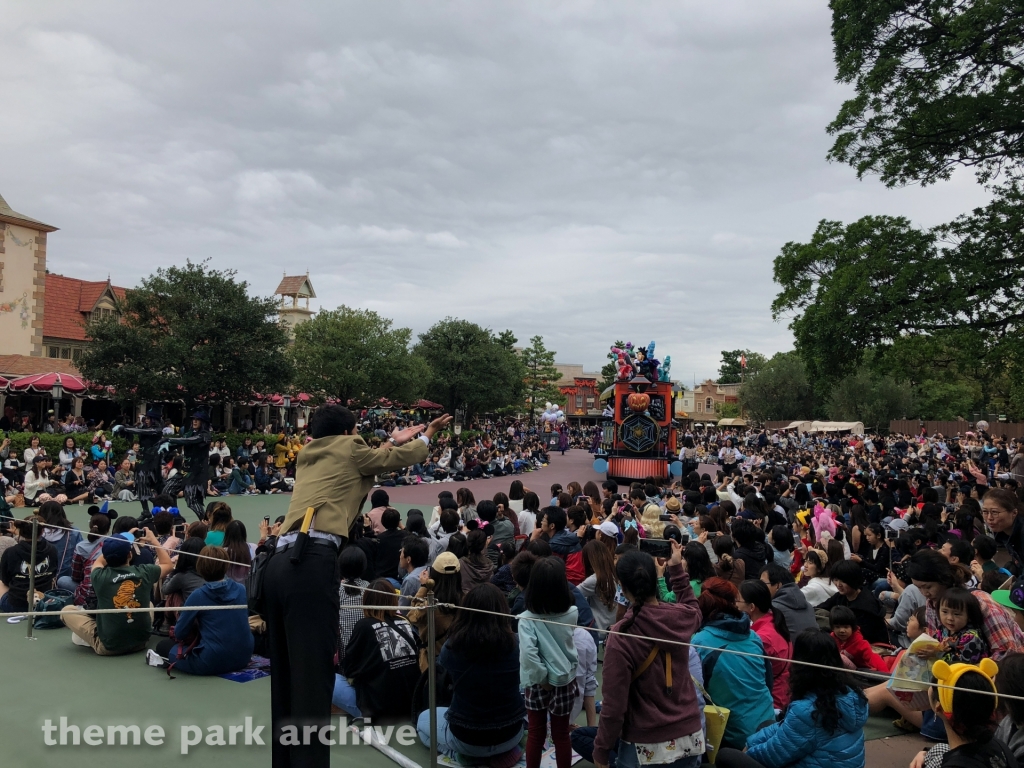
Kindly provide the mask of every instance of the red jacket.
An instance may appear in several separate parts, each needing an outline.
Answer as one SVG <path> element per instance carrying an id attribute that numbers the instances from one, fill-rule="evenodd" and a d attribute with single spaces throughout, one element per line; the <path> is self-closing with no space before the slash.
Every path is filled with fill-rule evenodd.
<path id="1" fill-rule="evenodd" d="M 855 629 L 849 639 L 844 644 L 832 633 L 841 654 L 845 654 L 859 669 L 869 668 L 884 673 L 889 673 L 889 669 L 883 659 L 873 650 L 871 646 L 862 635 L 859 629 Z"/>
<path id="2" fill-rule="evenodd" d="M 792 656 L 792 647 L 776 630 L 773 621 L 773 616 L 770 612 L 753 623 L 751 628 L 760 638 L 764 647 L 764 654 L 772 658 L 771 665 L 773 676 L 772 694 L 773 706 L 777 709 L 784 709 L 789 702 L 790 697 L 789 684 L 789 665 L 788 661 Z"/>

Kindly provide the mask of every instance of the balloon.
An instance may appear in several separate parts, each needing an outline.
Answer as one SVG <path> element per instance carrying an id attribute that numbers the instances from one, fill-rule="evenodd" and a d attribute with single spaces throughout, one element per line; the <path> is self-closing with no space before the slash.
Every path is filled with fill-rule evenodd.
<path id="1" fill-rule="evenodd" d="M 990 426 L 988 422 L 984 420 L 980 420 L 975 423 L 976 429 L 983 431 L 988 431 L 989 427 Z"/>
<path id="2" fill-rule="evenodd" d="M 597 459 L 594 461 L 593 468 L 595 473 L 602 474 L 606 473 L 608 469 L 608 464 L 607 460 L 603 459 Z"/>

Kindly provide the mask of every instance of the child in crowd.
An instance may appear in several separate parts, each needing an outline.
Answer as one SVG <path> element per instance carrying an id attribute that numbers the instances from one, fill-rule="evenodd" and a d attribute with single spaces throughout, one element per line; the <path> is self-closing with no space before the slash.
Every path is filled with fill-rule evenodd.
<path id="1" fill-rule="evenodd" d="M 959 587 L 946 589 L 940 601 L 939 612 L 941 628 L 933 632 L 933 636 L 943 645 L 943 660 L 949 664 L 960 663 L 976 664 L 983 658 L 990 656 L 990 650 L 981 630 L 984 621 L 979 601 L 966 589 Z"/>
<path id="2" fill-rule="evenodd" d="M 524 688 L 529 727 L 526 754 L 526 768 L 539 768 L 550 716 L 552 740 L 555 744 L 557 768 L 570 768 L 572 751 L 569 736 L 569 719 L 577 694 L 576 674 L 579 661 L 573 637 L 578 612 L 566 578 L 564 563 L 557 557 L 547 557 L 539 560 L 531 570 L 525 593 L 526 611 L 519 615 L 518 629 L 520 645 L 521 683 Z"/>
<path id="3" fill-rule="evenodd" d="M 850 608 L 843 606 L 837 606 L 831 610 L 829 615 L 831 632 L 845 664 L 852 669 L 870 669 L 887 674 L 890 671 L 884 660 L 875 652 L 859 630 L 856 616 Z"/>

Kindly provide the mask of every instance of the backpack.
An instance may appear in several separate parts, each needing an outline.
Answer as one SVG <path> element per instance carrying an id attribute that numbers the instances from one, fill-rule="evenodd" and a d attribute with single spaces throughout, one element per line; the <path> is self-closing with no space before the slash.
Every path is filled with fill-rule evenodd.
<path id="1" fill-rule="evenodd" d="M 586 579 L 582 550 L 569 554 L 565 557 L 566 575 L 567 580 L 576 587 Z"/>
<path id="2" fill-rule="evenodd" d="M 60 617 L 60 611 L 66 606 L 72 604 L 74 596 L 71 591 L 59 589 L 55 589 L 46 592 L 41 600 L 36 604 L 35 611 L 40 612 L 52 613 L 52 616 L 36 616 L 33 621 L 33 629 L 57 629 L 65 627 Z"/>
<path id="3" fill-rule="evenodd" d="M 252 561 L 248 576 L 246 580 L 246 588 L 248 609 L 249 615 L 256 614 L 265 621 L 265 602 L 266 598 L 265 581 L 267 566 L 271 557 L 276 553 L 276 547 L 268 547 L 256 553 Z"/>

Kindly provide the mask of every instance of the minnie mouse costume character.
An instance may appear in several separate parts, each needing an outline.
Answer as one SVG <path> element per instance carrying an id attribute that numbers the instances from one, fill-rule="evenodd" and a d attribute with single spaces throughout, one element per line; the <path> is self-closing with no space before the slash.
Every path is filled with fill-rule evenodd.
<path id="1" fill-rule="evenodd" d="M 182 446 L 185 460 L 184 472 L 176 475 L 165 483 L 163 492 L 173 498 L 177 498 L 177 494 L 182 491 L 187 505 L 197 516 L 199 520 L 206 520 L 205 501 L 209 463 L 209 447 L 212 437 L 208 415 L 202 411 L 197 411 L 192 415 L 192 427 L 180 437 L 167 440 L 168 444 Z"/>

